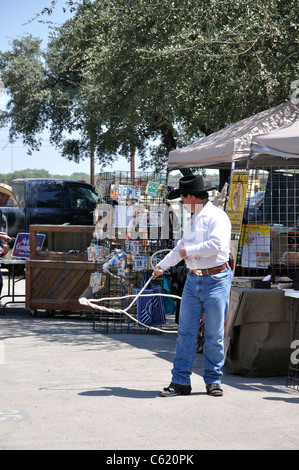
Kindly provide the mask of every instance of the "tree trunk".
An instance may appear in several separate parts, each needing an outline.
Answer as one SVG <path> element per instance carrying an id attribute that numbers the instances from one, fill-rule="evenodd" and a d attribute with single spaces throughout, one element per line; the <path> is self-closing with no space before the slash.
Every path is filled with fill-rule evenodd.
<path id="1" fill-rule="evenodd" d="M 161 131 L 164 145 L 167 150 L 168 154 L 171 150 L 176 150 L 176 142 L 172 131 L 168 126 L 164 125 L 165 126 L 161 126 Z M 191 170 L 187 168 L 181 168 L 183 169 L 179 169 L 183 175 L 184 176 L 192 175 L 193 174 Z"/>
<path id="2" fill-rule="evenodd" d="M 90 159 L 90 184 L 95 185 L 95 177 L 94 164 L 95 154 L 94 150 L 94 146 L 92 144 L 91 148 Z"/>
<path id="3" fill-rule="evenodd" d="M 130 165 L 131 179 L 134 179 L 135 177 L 135 148 L 132 143 L 130 146 Z"/>

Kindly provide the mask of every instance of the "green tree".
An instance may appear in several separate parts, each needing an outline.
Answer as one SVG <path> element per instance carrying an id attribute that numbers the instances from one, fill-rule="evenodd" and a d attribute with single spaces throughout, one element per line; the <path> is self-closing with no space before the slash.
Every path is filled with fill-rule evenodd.
<path id="1" fill-rule="evenodd" d="M 295 0 L 241 1 L 195 0 L 85 0 L 81 2 L 65 2 L 74 8 L 74 16 L 54 32 L 46 52 L 39 52 L 38 43 L 29 38 L 14 43 L 12 52 L 1 54 L 1 77 L 12 98 L 7 113 L 3 114 L 1 120 L 11 125 L 11 137 L 22 134 L 28 147 L 35 148 L 39 143 L 37 135 L 43 127 L 48 126 L 53 144 L 61 148 L 63 156 L 77 161 L 94 155 L 103 165 L 121 155 L 129 158 L 132 151 L 138 152 L 145 168 L 150 165 L 165 167 L 168 152 L 177 146 L 184 145 L 203 135 L 207 135 L 231 123 L 289 99 L 291 82 L 298 78 L 298 9 Z M 22 123 L 22 107 L 28 120 L 26 124 Z M 32 66 L 35 72 L 28 77 Z"/>
<path id="2" fill-rule="evenodd" d="M 11 185 L 11 183 L 14 179 L 23 178 L 51 178 L 69 180 L 73 180 L 88 181 L 89 175 L 85 173 L 81 172 L 76 172 L 71 175 L 50 174 L 49 171 L 42 169 L 43 170 L 31 169 L 26 169 L 24 170 L 19 170 L 12 173 L 0 174 L 0 182 Z"/>
<path id="3" fill-rule="evenodd" d="M 40 45 L 41 41 L 29 36 L 22 40 L 13 40 L 12 51 L 0 54 L 0 62 L 1 78 L 6 89 L 10 96 L 7 106 L 7 110 L 0 113 L 0 122 L 2 126 L 10 124 L 10 137 L 11 139 L 20 134 L 23 138 L 24 144 L 28 147 L 29 151 L 38 150 L 41 144 L 40 135 L 47 123 L 47 119 L 45 111 L 48 97 L 47 91 L 43 85 L 45 76 L 43 62 L 43 54 L 40 49 Z"/>

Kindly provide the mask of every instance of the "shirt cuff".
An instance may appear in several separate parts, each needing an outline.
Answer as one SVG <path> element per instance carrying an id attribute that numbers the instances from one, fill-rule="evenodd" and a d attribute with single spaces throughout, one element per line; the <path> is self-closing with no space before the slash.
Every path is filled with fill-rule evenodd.
<path id="1" fill-rule="evenodd" d="M 197 245 L 193 246 L 186 247 L 186 253 L 188 257 L 195 257 L 195 256 L 199 258 L 199 249 Z"/>

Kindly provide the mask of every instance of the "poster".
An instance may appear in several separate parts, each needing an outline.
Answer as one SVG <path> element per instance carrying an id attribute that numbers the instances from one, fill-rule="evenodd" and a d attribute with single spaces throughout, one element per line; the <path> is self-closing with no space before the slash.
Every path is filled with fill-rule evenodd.
<path id="1" fill-rule="evenodd" d="M 133 216 L 133 206 L 119 205 L 118 205 L 114 207 L 115 213 L 115 227 L 129 227 L 131 222 L 132 222 Z"/>
<path id="2" fill-rule="evenodd" d="M 104 181 L 102 181 L 100 176 L 99 176 L 96 182 L 96 190 L 98 194 L 98 196 L 102 198 L 105 197 L 106 193 L 106 191 L 107 183 Z"/>
<path id="3" fill-rule="evenodd" d="M 241 234 L 242 223 L 244 208 L 247 192 L 248 179 L 249 175 L 249 171 L 234 171 L 233 173 L 231 187 L 230 191 L 228 204 L 227 213 L 231 221 L 232 227 L 232 233 L 237 234 Z"/>
<path id="4" fill-rule="evenodd" d="M 12 258 L 30 259 L 30 234 L 28 233 L 19 233 L 16 238 L 12 252 Z M 36 234 L 36 250 L 37 252 L 41 251 L 45 238 L 45 234 Z"/>
<path id="5" fill-rule="evenodd" d="M 117 184 L 111 184 L 110 191 L 110 197 L 113 198 L 133 199 L 137 199 L 139 198 L 141 193 L 140 186 L 136 185 L 132 186 L 133 185 L 128 185 L 116 183 Z"/>
<path id="6" fill-rule="evenodd" d="M 135 254 L 142 254 L 143 247 L 142 242 L 143 241 L 135 240 L 126 240 L 125 243 L 126 252 L 128 253 Z"/>
<path id="7" fill-rule="evenodd" d="M 133 256 L 133 271 L 139 271 L 146 270 L 147 268 L 147 255 L 143 254 L 144 255 L 137 255 Z"/>
<path id="8" fill-rule="evenodd" d="M 258 224 L 260 225 L 251 224 L 249 225 L 243 225 L 240 243 L 242 247 L 242 256 L 241 263 L 242 267 L 257 268 L 267 268 L 270 263 L 270 225 Z"/>
<path id="9" fill-rule="evenodd" d="M 159 183 L 152 182 L 148 182 L 146 190 L 146 194 L 150 196 L 157 196 L 158 191 L 159 187 Z"/>

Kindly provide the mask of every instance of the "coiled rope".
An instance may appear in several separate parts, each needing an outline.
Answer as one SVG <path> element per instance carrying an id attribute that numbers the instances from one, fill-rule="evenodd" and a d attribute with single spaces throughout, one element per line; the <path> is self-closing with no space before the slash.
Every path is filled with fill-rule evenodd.
<path id="1" fill-rule="evenodd" d="M 116 313 L 125 314 L 129 318 L 139 324 L 148 329 L 155 330 L 164 333 L 176 334 L 178 332 L 175 330 L 166 330 L 144 324 L 130 314 L 129 315 L 128 311 L 136 302 L 139 297 L 151 297 L 154 295 L 165 297 L 169 297 L 181 300 L 180 296 L 169 294 L 156 293 L 146 294 L 142 294 L 148 285 L 153 279 L 153 275 L 152 275 L 145 284 L 137 295 L 133 294 L 119 297 L 112 297 L 96 299 L 88 299 L 84 297 L 80 297 L 79 302 L 81 304 L 89 307 L 95 310 L 99 310 L 108 312 L 112 313 Z M 124 309 L 115 309 L 102 306 L 97 304 L 104 301 L 121 300 L 128 298 L 134 298 L 132 302 Z M 171 251 L 170 249 L 164 249 L 156 252 L 151 256 L 150 261 L 151 268 L 154 270 L 152 261 L 155 256 L 162 252 Z M 112 277 L 120 279 L 122 278 L 111 273 L 108 269 L 103 269 L 103 273 L 104 272 Z"/>

